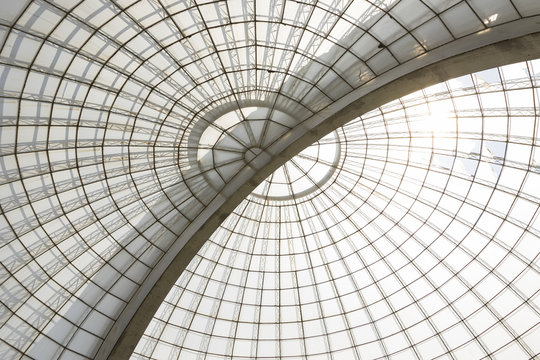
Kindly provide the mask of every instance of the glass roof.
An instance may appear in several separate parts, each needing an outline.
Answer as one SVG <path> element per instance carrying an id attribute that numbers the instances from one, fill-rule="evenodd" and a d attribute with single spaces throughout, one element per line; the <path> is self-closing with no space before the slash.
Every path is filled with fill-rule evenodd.
<path id="1" fill-rule="evenodd" d="M 350 153 L 367 154 L 366 150 L 348 148 L 349 136 L 342 128 L 325 137 L 316 130 L 329 118 L 391 82 L 431 64 L 508 39 L 518 40 L 539 32 L 540 4 L 537 0 L 227 0 L 0 0 L 0 358 L 106 359 L 137 310 L 174 259 L 214 215 L 234 199 L 237 191 L 276 161 L 281 165 L 293 155 L 287 153 L 304 134 L 315 133 L 319 141 L 260 185 L 246 201 L 252 204 L 280 202 L 292 206 L 303 198 L 316 199 L 353 175 L 342 171 L 352 159 Z M 369 143 L 374 163 L 357 156 L 363 175 L 384 186 L 381 169 L 384 151 L 391 148 L 376 137 Z M 505 164 L 524 162 L 502 139 L 485 138 L 477 153 Z M 479 99 L 482 116 L 491 116 L 493 103 L 518 117 L 523 102 L 530 106 L 530 97 L 494 95 Z M 429 166 L 453 168 L 452 153 L 441 150 Z M 537 123 L 522 128 L 523 138 L 535 137 Z M 533 63 L 522 78 L 534 79 Z M 528 49 L 515 49 L 520 56 L 531 56 Z M 533 172 L 536 159 L 530 156 L 528 172 Z M 382 167 L 386 169 L 400 165 L 397 160 Z M 490 165 L 495 177 L 499 176 L 496 165 Z M 465 174 L 472 169 L 464 159 Z M 448 131 L 444 128 L 429 130 L 434 133 Z M 498 83 L 484 75 L 485 83 Z M 213 237 L 205 249 L 218 241 Z"/>
<path id="2" fill-rule="evenodd" d="M 354 120 L 300 153 L 267 178 L 218 228 L 181 275 L 152 320 L 131 359 L 219 359 L 288 358 L 292 359 L 469 358 L 529 359 L 540 353 L 540 186 L 540 154 L 537 103 L 540 99 L 540 60 L 496 68 L 449 80 L 389 103 Z"/>

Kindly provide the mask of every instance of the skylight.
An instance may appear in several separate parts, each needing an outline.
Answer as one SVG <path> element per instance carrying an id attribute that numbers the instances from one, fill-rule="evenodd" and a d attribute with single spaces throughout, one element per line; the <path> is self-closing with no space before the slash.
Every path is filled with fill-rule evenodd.
<path id="1" fill-rule="evenodd" d="M 465 202 L 472 213 L 462 213 L 465 222 L 482 205 L 483 216 L 478 221 L 486 230 L 502 232 L 493 225 L 500 220 L 537 239 L 533 174 L 538 170 L 536 119 L 530 113 L 531 104 L 537 104 L 535 63 L 488 71 L 446 83 L 450 98 L 432 98 L 447 89 L 429 88 L 413 102 L 407 97 L 368 114 L 364 113 L 429 84 L 482 69 L 540 57 L 540 3 L 536 0 L 297 0 L 0 0 L 0 359 L 102 359 L 129 356 L 159 303 L 201 246 L 242 200 L 252 205 L 231 215 L 258 228 L 241 240 L 250 243 L 264 236 L 268 224 L 268 241 L 293 231 L 296 246 L 304 246 L 301 235 L 310 235 L 309 246 L 321 249 L 329 222 L 316 220 L 321 211 L 341 225 L 328 228 L 345 236 L 360 226 L 371 240 L 379 230 L 363 223 L 380 212 L 395 211 L 372 223 L 384 230 L 402 211 L 423 216 Z M 536 298 L 530 289 L 516 295 L 511 285 L 507 289 L 527 312 Z M 526 339 L 531 330 L 520 329 L 514 345 L 528 355 L 535 352 Z M 532 256 L 538 249 L 521 250 L 518 241 L 515 247 L 501 247 L 509 257 Z M 303 270 L 312 248 L 289 250 Z M 415 237 L 412 214 L 404 223 L 404 233 Z M 362 115 L 359 130 L 339 127 Z M 515 220 L 514 207 L 532 219 L 527 223 Z M 534 262 L 531 258 L 522 278 L 533 277 Z M 234 235 L 248 230 L 223 224 Z M 204 249 L 224 240 L 216 234 Z M 353 217 L 360 205 L 367 218 Z M 449 191 L 455 191 L 457 198 L 443 200 Z M 355 197 L 352 205 L 345 201 L 345 193 Z M 285 247 L 273 250 L 278 261 Z M 284 340 L 308 339 L 305 333 Z M 354 339 L 342 337 L 344 349 Z M 267 323 L 260 333 L 276 330 Z M 360 173 L 370 186 L 357 181 Z M 515 288 L 529 281 L 516 279 Z M 396 207 L 384 207 L 392 199 Z M 333 346 L 318 341 L 315 346 Z M 325 357 L 333 348 L 322 350 Z"/>
<path id="2" fill-rule="evenodd" d="M 400 98 L 360 117 L 317 142 L 278 169 L 248 196 L 219 227 L 184 271 L 159 308 L 132 355 L 132 359 L 178 358 L 182 359 L 277 358 L 331 359 L 420 358 L 496 358 L 529 359 L 540 353 L 539 260 L 540 148 L 537 143 L 538 112 L 540 61 L 513 64 L 453 79 Z"/>

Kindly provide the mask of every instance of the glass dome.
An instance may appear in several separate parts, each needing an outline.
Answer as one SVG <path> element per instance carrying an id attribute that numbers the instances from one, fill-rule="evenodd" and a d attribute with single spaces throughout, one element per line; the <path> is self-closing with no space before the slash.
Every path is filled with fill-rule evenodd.
<path id="1" fill-rule="evenodd" d="M 437 84 L 389 103 L 354 120 L 300 153 L 269 177 L 233 211 L 194 258 L 159 307 L 131 359 L 363 359 L 464 358 L 530 359 L 540 354 L 539 259 L 540 148 L 537 143 L 540 90 L 540 60 L 487 70 Z M 294 184 L 301 179 L 318 190 L 306 193 Z M 339 154 L 335 163 L 322 155 Z M 329 166 L 333 168 L 331 177 L 324 177 Z M 304 160 L 316 165 L 302 167 Z"/>
<path id="2" fill-rule="evenodd" d="M 267 233 L 275 246 L 281 233 L 299 230 L 297 222 L 311 239 L 304 251 L 298 238 L 291 252 L 301 265 L 310 250 L 326 247 L 326 228 L 353 236 L 346 224 L 355 225 L 354 236 L 383 245 L 388 224 L 399 219 L 398 205 L 410 208 L 409 217 L 443 213 L 464 226 L 481 232 L 485 215 L 476 223 L 444 201 L 454 182 L 431 184 L 433 174 L 474 183 L 467 195 L 457 190 L 451 198 L 481 210 L 537 239 L 534 214 L 527 224 L 516 221 L 509 198 L 538 204 L 527 178 L 536 172 L 536 154 L 524 147 L 536 147 L 537 125 L 525 108 L 537 108 L 535 62 L 528 63 L 515 85 L 505 76 L 479 75 L 472 79 L 481 117 L 498 119 L 490 123 L 471 122 L 470 135 L 460 138 L 448 121 L 440 126 L 425 119 L 457 110 L 457 93 L 450 88 L 451 101 L 425 108 L 402 96 L 451 78 L 499 66 L 540 58 L 540 3 L 536 0 L 85 0 L 0 0 L 0 359 L 87 359 L 128 358 L 133 352 L 147 326 L 176 281 L 196 272 L 188 264 L 205 256 L 209 246 L 228 247 L 219 234 L 241 231 L 224 220 L 230 215 L 251 223 L 262 213 L 258 208 L 279 210 L 279 218 L 258 218 L 264 226 L 281 222 L 281 210 L 290 209 L 290 227 Z M 493 271 L 492 276 L 507 287 L 523 307 L 537 313 L 535 292 L 516 293 L 520 283 Z M 502 239 L 492 243 L 521 264 L 539 251 L 505 247 Z M 518 351 L 531 355 L 538 351 L 525 338 L 535 329 L 513 333 Z M 507 167 L 527 173 L 510 177 L 522 188 L 501 188 Z M 429 250 L 429 237 L 449 232 L 429 221 L 423 243 Z M 419 234 L 408 219 L 397 230 L 416 238 Z M 513 328 L 501 311 L 492 308 L 502 330 Z M 315 220 L 319 211 L 334 217 L 335 226 Z M 536 259 L 531 257 L 523 281 L 537 272 Z M 357 190 L 364 178 L 373 182 L 373 193 Z M 423 146 L 406 139 L 429 133 Z M 367 218 L 353 220 L 352 209 L 366 212 Z M 452 243 L 463 234 L 456 228 L 456 235 L 440 235 Z M 476 257 L 470 263 L 499 268 Z M 263 234 L 245 232 L 248 239 L 264 239 Z M 303 333 L 285 338 L 292 341 L 311 337 Z M 353 195 L 351 208 L 346 208 L 344 193 Z M 339 349 L 354 349 L 352 336 Z M 510 96 L 510 84 L 526 95 Z M 498 123 L 511 116 L 512 128 Z M 499 86 L 497 92 L 482 91 L 487 86 Z M 360 124 L 364 136 L 349 126 Z M 334 348 L 326 347 L 321 356 L 332 354 Z M 407 338 L 413 352 L 417 340 Z M 426 171 L 430 177 L 412 181 Z M 316 278 L 312 284 L 332 284 Z M 269 289 L 279 294 L 279 283 Z M 377 300 L 365 299 L 366 307 Z M 305 213 L 292 211 L 300 205 Z M 333 263 L 330 252 L 324 261 Z M 507 115 L 495 116 L 503 108 Z M 161 337 L 153 333 L 143 339 Z M 456 264 L 446 270 L 459 270 Z"/>

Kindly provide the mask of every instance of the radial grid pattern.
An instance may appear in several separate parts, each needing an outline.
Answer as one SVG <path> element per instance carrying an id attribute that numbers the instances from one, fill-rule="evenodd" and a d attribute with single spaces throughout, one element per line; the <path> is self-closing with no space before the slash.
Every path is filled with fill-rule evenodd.
<path id="1" fill-rule="evenodd" d="M 476 359 L 490 357 L 501 359 L 531 359 L 540 354 L 540 149 L 539 142 L 540 60 L 488 70 L 441 83 L 392 102 L 357 119 L 301 153 L 263 182 L 224 222 L 189 265 L 158 310 L 131 359 L 373 359 L 377 358 L 408 359 Z M 331 160 L 336 147 L 340 149 L 338 162 Z M 306 188 L 314 190 L 297 197 Z M 324 176 L 332 165 L 331 177 Z"/>
<path id="2" fill-rule="evenodd" d="M 342 0 L 181 1 L 167 0 L 0 0 L 0 358 L 90 359 L 107 357 L 127 322 L 175 255 L 233 191 L 225 191 L 230 184 L 240 186 L 292 142 L 291 133 L 301 136 L 340 108 L 387 82 L 420 67 L 435 53 L 434 61 L 500 40 L 489 34 L 520 36 L 538 31 L 539 2 L 535 0 Z M 352 160 L 365 167 L 363 174 L 379 184 L 370 199 L 380 199 L 385 184 L 394 180 L 376 174 L 399 166 L 379 156 L 398 148 L 374 137 L 368 150 L 354 148 L 348 136 L 341 129 L 293 162 L 249 198 L 249 207 L 269 198 L 268 209 L 277 209 L 271 201 L 307 208 L 321 199 L 320 191 L 354 179 L 345 169 Z M 455 164 L 487 159 L 491 150 L 494 170 L 503 162 L 506 170 L 513 159 L 506 157 L 517 144 L 485 139 L 477 155 L 463 155 Z M 429 173 L 445 175 L 443 165 L 456 168 L 450 155 L 442 150 L 434 156 Z M 536 252 L 507 248 L 495 241 L 519 263 Z M 403 129 L 403 156 L 422 151 L 408 143 L 409 129 Z M 511 286 L 506 292 L 520 303 L 532 294 L 517 294 Z M 534 351 L 522 340 L 514 344 L 527 355 Z M 516 190 L 496 191 L 497 197 L 514 196 Z M 530 147 L 534 126 L 522 136 Z M 503 217 L 507 223 L 522 230 L 526 225 Z M 519 195 L 520 201 L 536 202 L 534 195 Z M 310 334 L 302 332 L 290 339 L 309 339 Z M 411 165 L 406 168 L 422 171 L 429 165 Z M 298 199 L 298 195 L 314 197 L 311 203 Z M 518 111 L 503 101 L 495 105 Z M 509 326 L 505 320 L 495 328 L 505 330 Z M 479 334 L 478 346 L 488 351 Z M 372 153 L 380 162 L 362 157 Z M 535 276 L 530 264 L 525 276 Z M 537 314 L 529 304 L 522 310 Z M 496 271 L 492 277 L 506 284 Z M 315 229 L 323 226 L 310 217 Z M 532 237 L 534 226 L 522 238 Z M 488 309 L 495 320 L 501 314 Z M 368 196 L 357 189 L 356 198 Z M 373 201 L 373 211 L 383 210 Z M 404 233 L 413 229 L 404 222 Z M 204 248 L 216 246 L 216 238 Z M 311 234 L 323 238 L 326 232 Z M 405 197 L 405 187 L 397 193 Z"/>

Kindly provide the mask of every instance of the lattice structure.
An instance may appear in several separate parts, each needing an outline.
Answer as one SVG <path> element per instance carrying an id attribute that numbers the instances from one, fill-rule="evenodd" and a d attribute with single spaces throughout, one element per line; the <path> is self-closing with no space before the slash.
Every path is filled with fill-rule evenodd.
<path id="1" fill-rule="evenodd" d="M 534 146 L 537 128 L 529 113 L 538 107 L 532 94 L 535 63 L 528 64 L 527 73 L 514 79 L 475 75 L 469 88 L 436 93 L 392 103 L 378 115 L 354 114 L 362 117 L 360 130 L 338 129 L 322 140 L 316 128 L 334 115 L 396 79 L 446 59 L 508 39 L 518 40 L 539 32 L 540 6 L 537 0 L 339 0 L 202 1 L 188 0 L 0 0 L 0 358 L 79 359 L 107 358 L 136 311 L 175 258 L 214 214 L 233 198 L 236 191 L 286 153 L 304 134 L 317 133 L 319 142 L 265 181 L 246 201 L 251 207 L 269 201 L 265 206 L 294 208 L 308 197 L 316 202 L 344 180 L 351 192 L 364 177 L 388 187 L 392 179 L 382 175 L 402 158 L 389 152 L 401 148 L 400 156 L 433 153 L 432 158 L 407 167 L 445 176 L 458 165 L 465 167 L 458 179 L 477 178 L 471 164 L 480 161 L 499 179 L 507 167 L 531 174 L 538 172 L 540 164 L 530 151 L 527 160 L 509 149 Z M 455 134 L 435 145 L 412 145 L 415 101 L 465 99 L 470 90 L 478 97 L 478 108 L 455 108 L 473 119 L 499 119 L 470 130 L 482 145 L 447 145 L 458 138 Z M 506 117 L 532 122 L 514 135 L 513 128 L 488 127 Z M 502 195 L 537 203 L 534 193 L 521 189 L 502 191 Z M 365 167 L 360 173 L 343 173 L 355 156 L 357 165 Z M 521 229 L 534 229 L 534 223 L 511 223 L 503 209 L 501 218 Z M 518 338 L 516 348 L 529 355 L 537 351 Z M 226 244 L 215 234 L 202 251 Z M 518 298 L 528 310 L 534 294 L 523 293 Z M 474 182 L 491 191 L 501 182 Z M 389 135 L 370 138 L 367 128 Z M 260 224 L 273 223 L 282 217 L 265 217 Z M 518 256 L 520 249 L 504 248 L 508 255 Z M 226 222 L 218 233 L 235 228 Z M 527 57 L 530 49 L 514 49 Z M 460 193 L 456 200 L 464 203 L 467 196 Z M 446 194 L 444 186 L 430 191 Z M 276 347 L 270 358 L 283 354 Z M 192 276 L 193 266 L 180 279 Z M 481 355 L 491 348 L 483 343 Z M 391 172 L 401 180 L 399 168 Z M 414 200 L 425 194 L 412 192 Z M 374 202 L 374 211 L 384 209 Z"/>
<path id="2" fill-rule="evenodd" d="M 447 81 L 401 98 L 360 117 L 296 156 L 268 179 L 231 214 L 199 252 L 168 295 L 136 348 L 133 359 L 178 358 L 182 359 L 279 358 L 337 359 L 412 358 L 535 358 L 540 352 L 539 253 L 540 219 L 539 215 L 540 187 L 537 103 L 540 98 L 540 61 L 497 68 Z M 322 184 L 313 177 L 325 173 L 309 166 L 316 163 L 330 165 L 322 156 L 330 151 L 318 151 L 323 145 L 342 149 L 334 173 Z M 299 177 L 318 190 L 297 197 Z"/>

